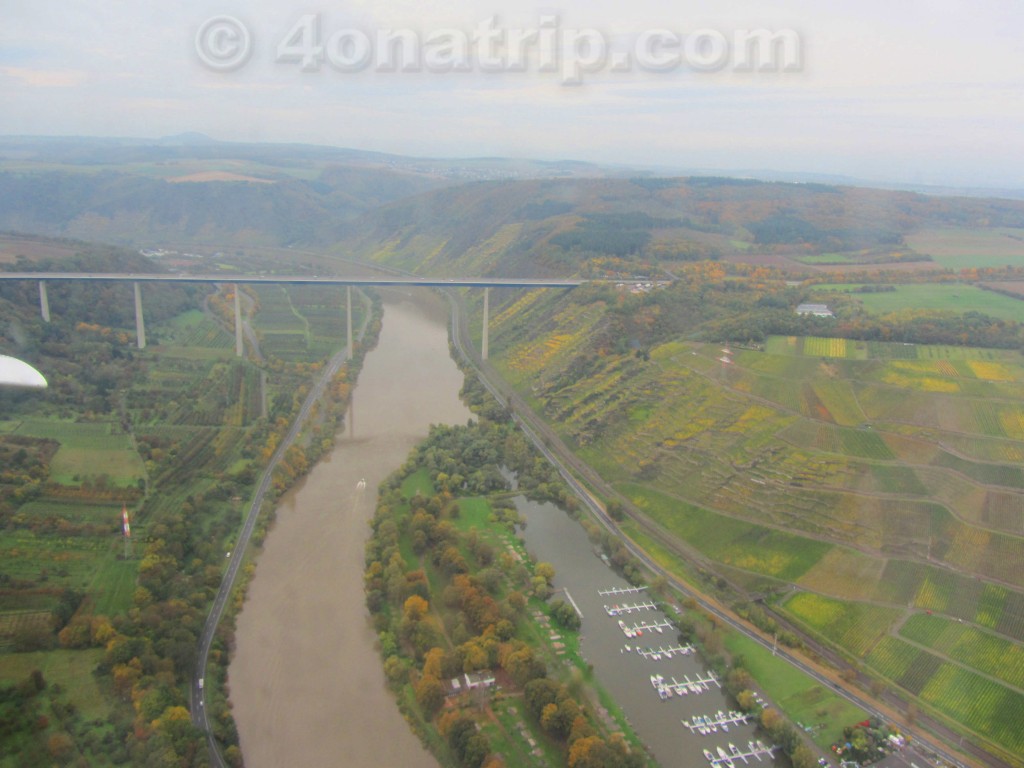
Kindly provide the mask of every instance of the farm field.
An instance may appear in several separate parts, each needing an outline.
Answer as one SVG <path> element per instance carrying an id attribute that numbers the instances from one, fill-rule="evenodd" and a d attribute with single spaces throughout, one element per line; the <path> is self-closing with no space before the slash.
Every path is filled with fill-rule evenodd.
<path id="1" fill-rule="evenodd" d="M 1024 321 L 1024 302 L 970 285 L 956 284 L 908 284 L 896 286 L 895 292 L 884 292 L 857 294 L 857 298 L 868 312 L 882 314 L 908 309 L 948 310 L 960 313 L 969 312 L 979 312 L 1005 320 Z M 1024 253 L 1020 260 L 1024 264 Z"/>
<path id="2" fill-rule="evenodd" d="M 1024 709 L 1024 695 L 956 664 L 944 661 L 937 655 L 894 637 L 886 637 L 867 658 L 867 664 L 892 682 L 916 696 L 953 723 L 962 723 L 1014 755 L 1024 754 L 1024 734 L 1019 727 L 1021 713 Z"/>
<path id="3" fill-rule="evenodd" d="M 932 228 L 907 235 L 906 242 L 915 252 L 930 255 L 937 264 L 949 269 L 965 269 L 987 267 L 1002 267 L 1007 265 L 1024 266 L 1024 230 L 1008 228 L 974 229 L 952 228 Z"/>
<path id="4" fill-rule="evenodd" d="M 902 614 L 901 610 L 874 606 L 864 603 L 847 602 L 829 599 L 813 593 L 796 593 L 782 605 L 786 614 L 851 655 L 860 658 L 867 654 L 880 638 L 897 620 Z"/>
<path id="5" fill-rule="evenodd" d="M 1024 647 L 957 620 L 926 614 L 915 614 L 899 630 L 900 636 L 934 650 L 981 673 L 1001 678 L 1011 685 L 1024 690 Z"/>

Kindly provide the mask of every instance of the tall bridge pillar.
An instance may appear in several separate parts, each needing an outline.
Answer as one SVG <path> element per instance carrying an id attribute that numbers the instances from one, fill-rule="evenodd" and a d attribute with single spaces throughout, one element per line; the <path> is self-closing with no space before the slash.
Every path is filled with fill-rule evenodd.
<path id="1" fill-rule="evenodd" d="M 241 306 L 239 290 L 239 286 L 237 283 L 233 285 L 234 295 L 234 311 L 236 356 L 240 357 L 244 356 L 243 328 L 242 325 Z"/>
<path id="2" fill-rule="evenodd" d="M 485 287 L 484 292 L 483 315 L 481 356 L 482 360 L 488 360 L 488 347 L 489 341 L 488 337 L 489 331 L 489 287 Z"/>
<path id="3" fill-rule="evenodd" d="M 135 312 L 136 317 L 137 347 L 144 350 L 146 343 L 141 294 L 140 286 L 138 282 L 133 283 L 134 290 Z"/>
<path id="4" fill-rule="evenodd" d="M 353 340 L 352 317 L 352 289 L 350 284 L 346 288 L 346 310 L 347 332 L 347 359 L 351 360 L 353 356 Z"/>
<path id="5" fill-rule="evenodd" d="M 45 281 L 41 280 L 39 282 L 39 290 L 41 314 L 43 321 L 49 323 L 51 319 L 48 301 L 47 291 Z"/>

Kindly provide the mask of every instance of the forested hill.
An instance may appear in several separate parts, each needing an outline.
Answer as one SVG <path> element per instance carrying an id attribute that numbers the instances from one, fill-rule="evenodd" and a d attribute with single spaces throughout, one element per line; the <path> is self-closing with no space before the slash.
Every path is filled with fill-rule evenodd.
<path id="1" fill-rule="evenodd" d="M 923 228 L 941 226 L 981 228 L 1024 226 L 1024 202 L 993 199 L 931 197 L 915 193 L 848 187 L 698 177 L 686 179 L 586 179 L 475 183 L 442 189 L 396 202 L 365 214 L 343 246 L 349 252 L 416 272 L 511 275 L 559 275 L 576 273 L 596 259 L 667 263 L 711 259 L 740 254 L 850 252 L 869 253 L 881 261 L 927 258 L 927 254 L 909 254 L 904 237 Z"/>
<path id="2" fill-rule="evenodd" d="M 61 170 L 38 173 L 0 172 L 0 229 L 144 246 L 168 244 L 317 244 L 345 229 L 345 223 L 367 209 L 440 184 L 437 180 L 387 171 L 338 166 L 325 169 L 310 180 L 291 177 L 254 176 L 234 171 L 200 171 L 164 178 L 107 170 L 91 173 Z"/>
<path id="3" fill-rule="evenodd" d="M 939 226 L 982 228 L 1024 226 L 1024 201 L 939 197 L 907 192 L 810 183 L 788 183 L 709 177 L 673 178 L 626 178 L 626 170 L 570 162 L 554 163 L 496 158 L 450 159 L 411 158 L 330 147 L 232 143 L 189 135 L 159 140 L 0 137 L 0 229 L 142 247 L 284 245 L 323 247 L 337 244 L 339 253 L 384 261 L 416 272 L 525 275 L 574 274 L 596 258 L 643 260 L 662 263 L 721 258 L 742 254 L 861 253 L 883 262 L 928 256 L 908 252 L 904 237 L 923 228 Z"/>

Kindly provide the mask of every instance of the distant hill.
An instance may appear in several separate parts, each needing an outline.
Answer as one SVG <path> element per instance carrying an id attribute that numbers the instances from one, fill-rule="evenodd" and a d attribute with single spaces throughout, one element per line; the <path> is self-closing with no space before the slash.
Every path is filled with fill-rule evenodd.
<path id="1" fill-rule="evenodd" d="M 66 137 L 0 137 L 0 229 L 134 245 L 188 244 L 289 245 L 321 245 L 345 236 L 350 222 L 365 211 L 420 193 L 473 180 L 596 175 L 606 172 L 588 164 L 483 158 L 454 160 L 411 158 L 340 148 L 291 144 L 255 144 L 220 142 L 200 134 L 183 134 L 156 140 Z"/>
<path id="2" fill-rule="evenodd" d="M 973 198 L 942 198 L 907 192 L 816 184 L 803 184 L 706 177 L 684 179 L 586 179 L 475 183 L 433 191 L 367 212 L 354 226 L 343 247 L 350 253 L 412 271 L 507 275 L 574 274 L 594 259 L 643 260 L 662 264 L 756 254 L 846 252 L 883 262 L 911 258 L 927 258 L 927 254 L 913 254 L 904 239 L 925 227 L 1024 227 L 1024 202 Z"/>
<path id="3" fill-rule="evenodd" d="M 943 226 L 967 228 L 1024 227 L 1024 201 L 947 197 L 819 183 L 772 182 L 719 177 L 657 178 L 585 163 L 489 158 L 449 159 L 410 158 L 334 147 L 220 142 L 198 133 L 153 140 L 56 137 L 0 137 L 0 229 L 136 246 L 197 245 L 338 245 L 339 252 L 389 263 L 411 271 L 495 274 L 572 274 L 602 259 L 661 263 L 758 255 L 847 253 L 868 264 L 928 257 L 908 247 L 904 238 L 925 228 Z"/>

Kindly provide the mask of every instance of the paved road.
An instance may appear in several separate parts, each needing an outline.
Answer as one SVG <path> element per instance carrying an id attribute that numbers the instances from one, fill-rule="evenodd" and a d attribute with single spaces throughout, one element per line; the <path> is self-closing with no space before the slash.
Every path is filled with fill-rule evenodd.
<path id="1" fill-rule="evenodd" d="M 775 653 L 825 687 L 829 687 L 856 706 L 884 721 L 892 719 L 856 691 L 848 689 L 784 649 L 774 649 L 772 643 L 747 627 L 715 603 L 696 592 L 654 561 L 627 537 L 621 535 L 615 523 L 607 514 L 603 506 L 568 467 L 572 466 L 596 488 L 612 497 L 614 493 L 589 467 L 584 464 L 565 446 L 557 435 L 520 399 L 513 394 L 504 392 L 496 382 L 504 383 L 471 347 L 461 302 L 458 297 L 448 294 L 453 307 L 452 333 L 456 349 L 466 362 L 475 369 L 484 385 L 501 404 L 512 407 L 515 421 L 537 448 L 558 470 L 561 476 L 604 527 L 622 541 L 633 556 L 652 572 L 663 577 L 681 593 L 694 599 L 704 610 L 747 637 Z M 950 765 L 961 766 L 961 761 L 955 758 L 929 734 L 915 729 L 912 734 L 920 752 L 936 756 Z M 1007 768 L 1007 764 L 977 747 L 969 750 L 980 762 L 995 768 Z M 959 736 L 935 721 L 919 715 L 919 722 L 944 734 L 946 738 L 956 740 Z M 657 535 L 656 527 L 641 518 L 638 523 Z M 459 318 L 455 318 L 457 305 Z"/>
<path id="2" fill-rule="evenodd" d="M 288 433 L 276 449 L 261 477 L 260 482 L 252 499 L 248 513 L 230 556 L 229 564 L 200 637 L 196 667 L 190 687 L 190 707 L 193 724 L 206 733 L 211 764 L 219 768 L 227 767 L 212 731 L 204 701 L 205 692 L 199 682 L 204 679 L 210 650 L 222 615 L 233 590 L 235 581 L 259 515 L 262 504 L 271 485 L 273 472 L 287 450 L 298 436 L 313 406 L 321 397 L 328 384 L 348 358 L 349 352 L 347 347 L 332 357 L 322 371 L 306 398 Z M 368 318 L 364 318 L 364 323 L 358 334 L 360 341 L 364 336 Z"/>

